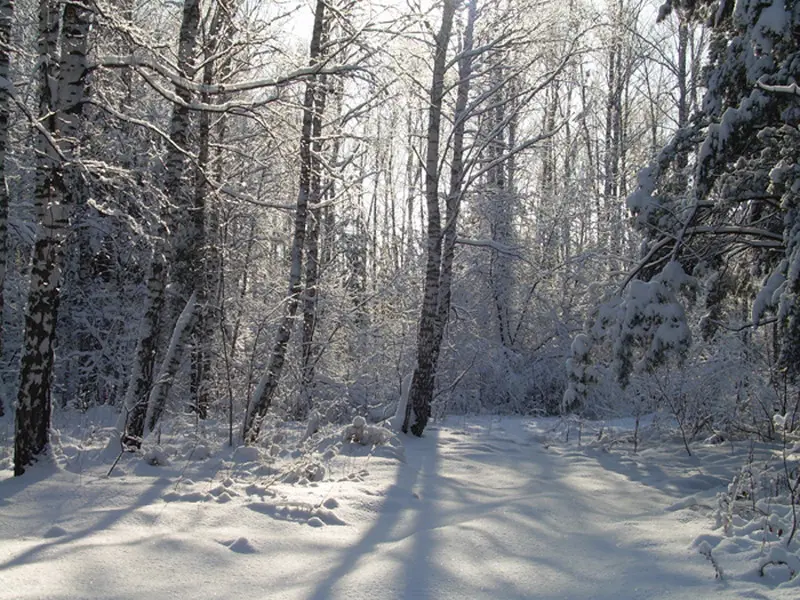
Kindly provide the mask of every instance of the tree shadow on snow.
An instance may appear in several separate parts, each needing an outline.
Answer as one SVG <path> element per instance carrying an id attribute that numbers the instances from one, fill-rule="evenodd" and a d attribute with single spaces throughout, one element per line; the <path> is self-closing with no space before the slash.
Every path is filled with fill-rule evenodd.
<path id="1" fill-rule="evenodd" d="M 106 509 L 103 516 L 99 520 L 92 522 L 90 526 L 76 531 L 70 532 L 55 525 L 43 533 L 44 541 L 0 563 L 0 571 L 9 568 L 37 561 L 40 556 L 52 548 L 60 546 L 67 546 L 73 542 L 87 537 L 96 532 L 108 529 L 127 515 L 142 507 L 152 504 L 161 497 L 165 489 L 175 483 L 166 478 L 156 478 L 151 485 L 130 504 L 121 508 Z M 28 487 L 38 480 L 32 476 L 31 481 L 27 482 Z M 50 552 L 47 556 L 47 560 L 52 560 L 53 556 Z M 91 502 L 86 506 L 91 511 Z M 27 473 L 20 479 L 29 477 Z M 39 477 L 39 481 L 47 477 Z"/>
<path id="2" fill-rule="evenodd" d="M 658 490 L 668 496 L 676 499 L 698 493 L 725 490 L 733 474 L 729 476 L 709 473 L 702 459 L 696 455 L 670 458 L 671 468 L 669 472 L 656 463 L 654 458 L 647 458 L 637 455 L 629 455 L 618 452 L 592 449 L 586 451 L 586 455 L 597 461 L 604 469 L 620 474 L 630 480 Z"/>
<path id="3" fill-rule="evenodd" d="M 343 559 L 316 587 L 310 598 L 314 600 L 327 600 L 338 582 L 352 572 L 362 560 L 366 560 L 380 545 L 400 541 L 410 534 L 398 535 L 397 529 L 409 511 L 414 512 L 412 533 L 416 536 L 410 557 L 401 556 L 398 572 L 384 574 L 384 582 L 388 588 L 394 588 L 398 581 L 405 581 L 407 586 L 416 589 L 424 589 L 426 583 L 434 576 L 427 558 L 435 551 L 430 536 L 430 530 L 435 527 L 437 517 L 433 509 L 437 493 L 435 481 L 438 459 L 437 444 L 438 432 L 430 427 L 422 440 L 406 437 L 407 463 L 398 463 L 397 480 L 388 488 L 378 518 L 355 547 L 348 550 Z M 431 446 L 430 451 L 418 451 L 413 445 Z M 397 582 L 388 582 L 394 576 Z"/>
<path id="4" fill-rule="evenodd" d="M 631 507 L 617 504 L 630 492 L 623 479 L 603 478 L 601 491 L 592 492 L 591 481 L 574 476 L 579 457 L 559 456 L 535 446 L 522 449 L 487 443 L 483 436 L 456 438 L 445 431 L 430 430 L 424 439 L 405 438 L 407 464 L 398 466 L 396 480 L 388 489 L 377 519 L 357 544 L 348 550 L 309 597 L 318 600 L 336 597 L 364 583 L 365 572 L 369 574 L 368 585 L 377 583 L 381 597 L 406 598 L 429 598 L 445 596 L 508 598 L 630 598 L 632 589 L 656 592 L 668 581 L 671 588 L 690 588 L 708 585 L 708 592 L 722 591 L 714 584 L 712 570 L 686 570 L 688 560 L 703 566 L 703 556 L 665 555 L 659 550 L 660 540 L 648 535 L 638 536 L 638 517 L 627 512 Z"/>

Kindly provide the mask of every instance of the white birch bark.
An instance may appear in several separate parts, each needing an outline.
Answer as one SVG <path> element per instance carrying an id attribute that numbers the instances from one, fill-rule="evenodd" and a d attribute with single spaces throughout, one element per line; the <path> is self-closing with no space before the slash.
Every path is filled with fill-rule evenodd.
<path id="1" fill-rule="evenodd" d="M 146 421 L 147 431 L 152 432 L 155 428 L 164 410 L 171 387 L 180 366 L 184 350 L 187 344 L 196 320 L 197 310 L 197 294 L 193 292 L 181 313 L 174 327 L 168 348 L 157 376 L 148 398 Z"/>
<path id="2" fill-rule="evenodd" d="M 10 74 L 11 50 L 10 46 L 15 0 L 0 0 L 0 357 L 2 357 L 4 324 L 4 287 L 6 274 L 7 256 L 7 229 L 9 198 L 6 180 L 5 164 L 7 151 L 11 101 L 10 96 L 13 90 Z M 0 416 L 4 415 L 4 404 L 0 397 Z"/>
<path id="3" fill-rule="evenodd" d="M 53 161 L 52 154 L 40 157 L 39 170 L 50 170 L 49 188 L 36 191 L 47 195 L 36 199 L 43 202 L 42 219 L 34 248 L 21 365 L 15 424 L 15 446 L 14 467 L 15 475 L 21 475 L 38 456 L 46 451 L 49 434 L 54 347 L 64 242 L 70 222 L 70 216 L 80 191 L 80 177 L 75 163 L 79 158 L 78 146 L 83 100 L 86 93 L 86 73 L 88 42 L 92 13 L 83 2 L 66 2 L 63 14 L 62 57 L 57 76 L 57 109 L 54 116 L 59 151 L 69 162 Z M 47 52 L 52 51 L 51 38 L 58 35 L 52 28 L 52 22 L 46 19 L 40 25 L 40 35 L 49 42 L 39 47 Z M 54 1 L 42 0 L 40 14 L 52 16 Z M 43 65 L 54 57 L 44 56 Z"/>

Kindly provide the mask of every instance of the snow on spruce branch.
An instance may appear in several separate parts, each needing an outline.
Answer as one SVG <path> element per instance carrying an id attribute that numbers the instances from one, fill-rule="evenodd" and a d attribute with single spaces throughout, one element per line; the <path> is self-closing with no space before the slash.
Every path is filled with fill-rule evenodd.
<path id="1" fill-rule="evenodd" d="M 679 291 L 696 285 L 694 278 L 686 274 L 678 262 L 672 261 L 657 275 L 649 281 L 634 279 L 626 289 L 598 307 L 594 321 L 586 331 L 574 338 L 566 365 L 568 376 L 568 386 L 562 401 L 562 409 L 566 411 L 576 410 L 586 401 L 592 385 L 597 379 L 597 371 L 589 358 L 594 346 L 606 343 L 611 345 L 613 360 L 612 366 L 619 382 L 626 387 L 632 373 L 650 371 L 672 358 L 681 359 L 691 344 L 691 334 L 683 307 L 678 299 Z"/>

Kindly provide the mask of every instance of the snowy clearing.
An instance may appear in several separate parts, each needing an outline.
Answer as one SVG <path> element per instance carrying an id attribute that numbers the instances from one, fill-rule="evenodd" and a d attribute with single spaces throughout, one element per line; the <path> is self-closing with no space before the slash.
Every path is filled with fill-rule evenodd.
<path id="1" fill-rule="evenodd" d="M 797 598 L 797 588 L 784 589 L 776 577 L 753 577 L 753 549 L 739 538 L 725 538 L 739 553 L 720 547 L 711 515 L 715 494 L 725 488 L 749 450 L 746 444 L 698 446 L 690 458 L 677 442 L 635 454 L 599 443 L 587 424 L 579 448 L 576 431 L 555 430 L 558 420 L 461 417 L 434 425 L 423 439 L 405 437 L 374 448 L 344 442 L 332 435 L 319 439 L 312 453 L 291 450 L 288 436 L 278 435 L 270 451 L 195 448 L 170 457 L 175 448 L 123 458 L 108 479 L 99 437 L 94 449 L 71 446 L 62 432 L 59 465 L 40 465 L 21 477 L 0 480 L 0 598 L 542 598 Z M 720 582 L 699 547 L 705 542 L 715 550 L 726 578 Z"/>

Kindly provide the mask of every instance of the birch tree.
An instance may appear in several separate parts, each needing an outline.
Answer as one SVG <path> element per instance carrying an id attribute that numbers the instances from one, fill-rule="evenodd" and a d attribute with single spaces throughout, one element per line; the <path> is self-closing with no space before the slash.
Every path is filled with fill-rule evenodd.
<path id="1" fill-rule="evenodd" d="M 54 107 L 55 145 L 41 160 L 38 168 L 45 172 L 38 181 L 48 183 L 46 188 L 37 188 L 42 215 L 33 254 L 30 288 L 25 319 L 25 332 L 15 424 L 14 473 L 19 475 L 47 449 L 51 410 L 51 391 L 56 327 L 63 248 L 70 224 L 70 217 L 80 198 L 79 144 L 83 103 L 86 94 L 87 54 L 92 12 L 89 5 L 75 1 L 65 3 L 61 23 L 61 59 L 57 70 L 53 68 L 59 21 L 52 0 L 42 0 L 40 12 L 40 58 L 43 70 L 48 70 L 42 81 L 49 85 L 51 76 L 57 72 L 57 101 Z"/>
<path id="2" fill-rule="evenodd" d="M 141 324 L 134 365 L 125 398 L 125 429 L 122 442 L 133 448 L 138 448 L 145 433 L 145 424 L 151 431 L 163 412 L 171 382 L 180 363 L 183 348 L 192 332 L 193 319 L 182 320 L 179 339 L 169 339 L 169 360 L 164 360 L 160 371 L 156 374 L 155 367 L 159 331 L 165 327 L 171 333 L 176 327 L 182 310 L 190 299 L 192 316 L 195 308 L 194 284 L 199 273 L 198 254 L 198 222 L 202 222 L 203 215 L 194 205 L 187 154 L 189 150 L 191 92 L 183 85 L 176 85 L 175 90 L 176 100 L 173 104 L 169 135 L 170 141 L 165 158 L 165 192 L 173 208 L 164 214 L 156 236 L 148 281 L 147 309 Z M 189 80 L 195 75 L 194 57 L 200 23 L 200 0 L 186 0 L 183 6 L 178 45 L 178 75 Z M 168 263 L 172 263 L 173 272 L 170 278 L 174 283 L 173 296 L 167 300 Z M 171 253 L 166 246 L 168 232 L 173 243 Z M 167 318 L 162 317 L 162 308 L 167 308 Z M 155 386 L 152 379 L 156 375 Z"/>
<path id="3" fill-rule="evenodd" d="M 300 164 L 299 187 L 294 218 L 294 230 L 291 251 L 288 294 L 285 304 L 283 317 L 280 321 L 267 368 L 261 377 L 249 405 L 244 424 L 244 439 L 247 444 L 255 443 L 258 438 L 262 421 L 270 406 L 278 385 L 285 361 L 289 341 L 291 337 L 295 316 L 301 299 L 303 255 L 305 249 L 306 229 L 314 166 L 312 156 L 315 96 L 318 91 L 314 77 L 306 85 L 303 107 L 302 128 L 300 143 Z M 311 68 L 315 66 L 321 58 L 321 45 L 325 15 L 326 4 L 324 0 L 317 0 L 309 54 L 309 61 Z"/>
<path id="4" fill-rule="evenodd" d="M 417 338 L 417 357 L 402 429 L 404 433 L 410 430 L 414 435 L 421 436 L 429 418 L 434 389 L 436 369 L 445 322 L 449 309 L 452 256 L 458 210 L 457 198 L 451 195 L 459 190 L 451 190 L 447 205 L 447 218 L 444 232 L 441 221 L 439 181 L 440 168 L 441 123 L 445 92 L 445 76 L 447 68 L 447 54 L 458 0 L 445 0 L 440 28 L 435 39 L 433 70 L 428 113 L 427 142 L 425 168 L 425 192 L 427 211 L 426 269 L 423 290 L 423 300 Z M 476 0 L 470 2 L 470 19 L 459 71 L 458 101 L 462 113 L 466 104 L 471 63 L 472 37 Z M 456 109 L 454 121 L 462 127 L 453 134 L 454 144 L 460 144 L 463 152 L 463 123 L 466 116 Z M 453 178 L 459 182 L 462 156 L 456 156 L 454 149 Z"/>
<path id="5" fill-rule="evenodd" d="M 7 265 L 8 244 L 7 240 L 8 234 L 7 229 L 8 223 L 9 197 L 6 179 L 6 159 L 8 148 L 11 102 L 11 95 L 13 91 L 13 85 L 10 74 L 11 50 L 11 29 L 14 17 L 15 0 L 1 0 L 0 5 L 0 358 L 3 352 L 4 312 L 4 293 Z M 0 397 L 0 416 L 4 415 L 4 404 Z"/>

